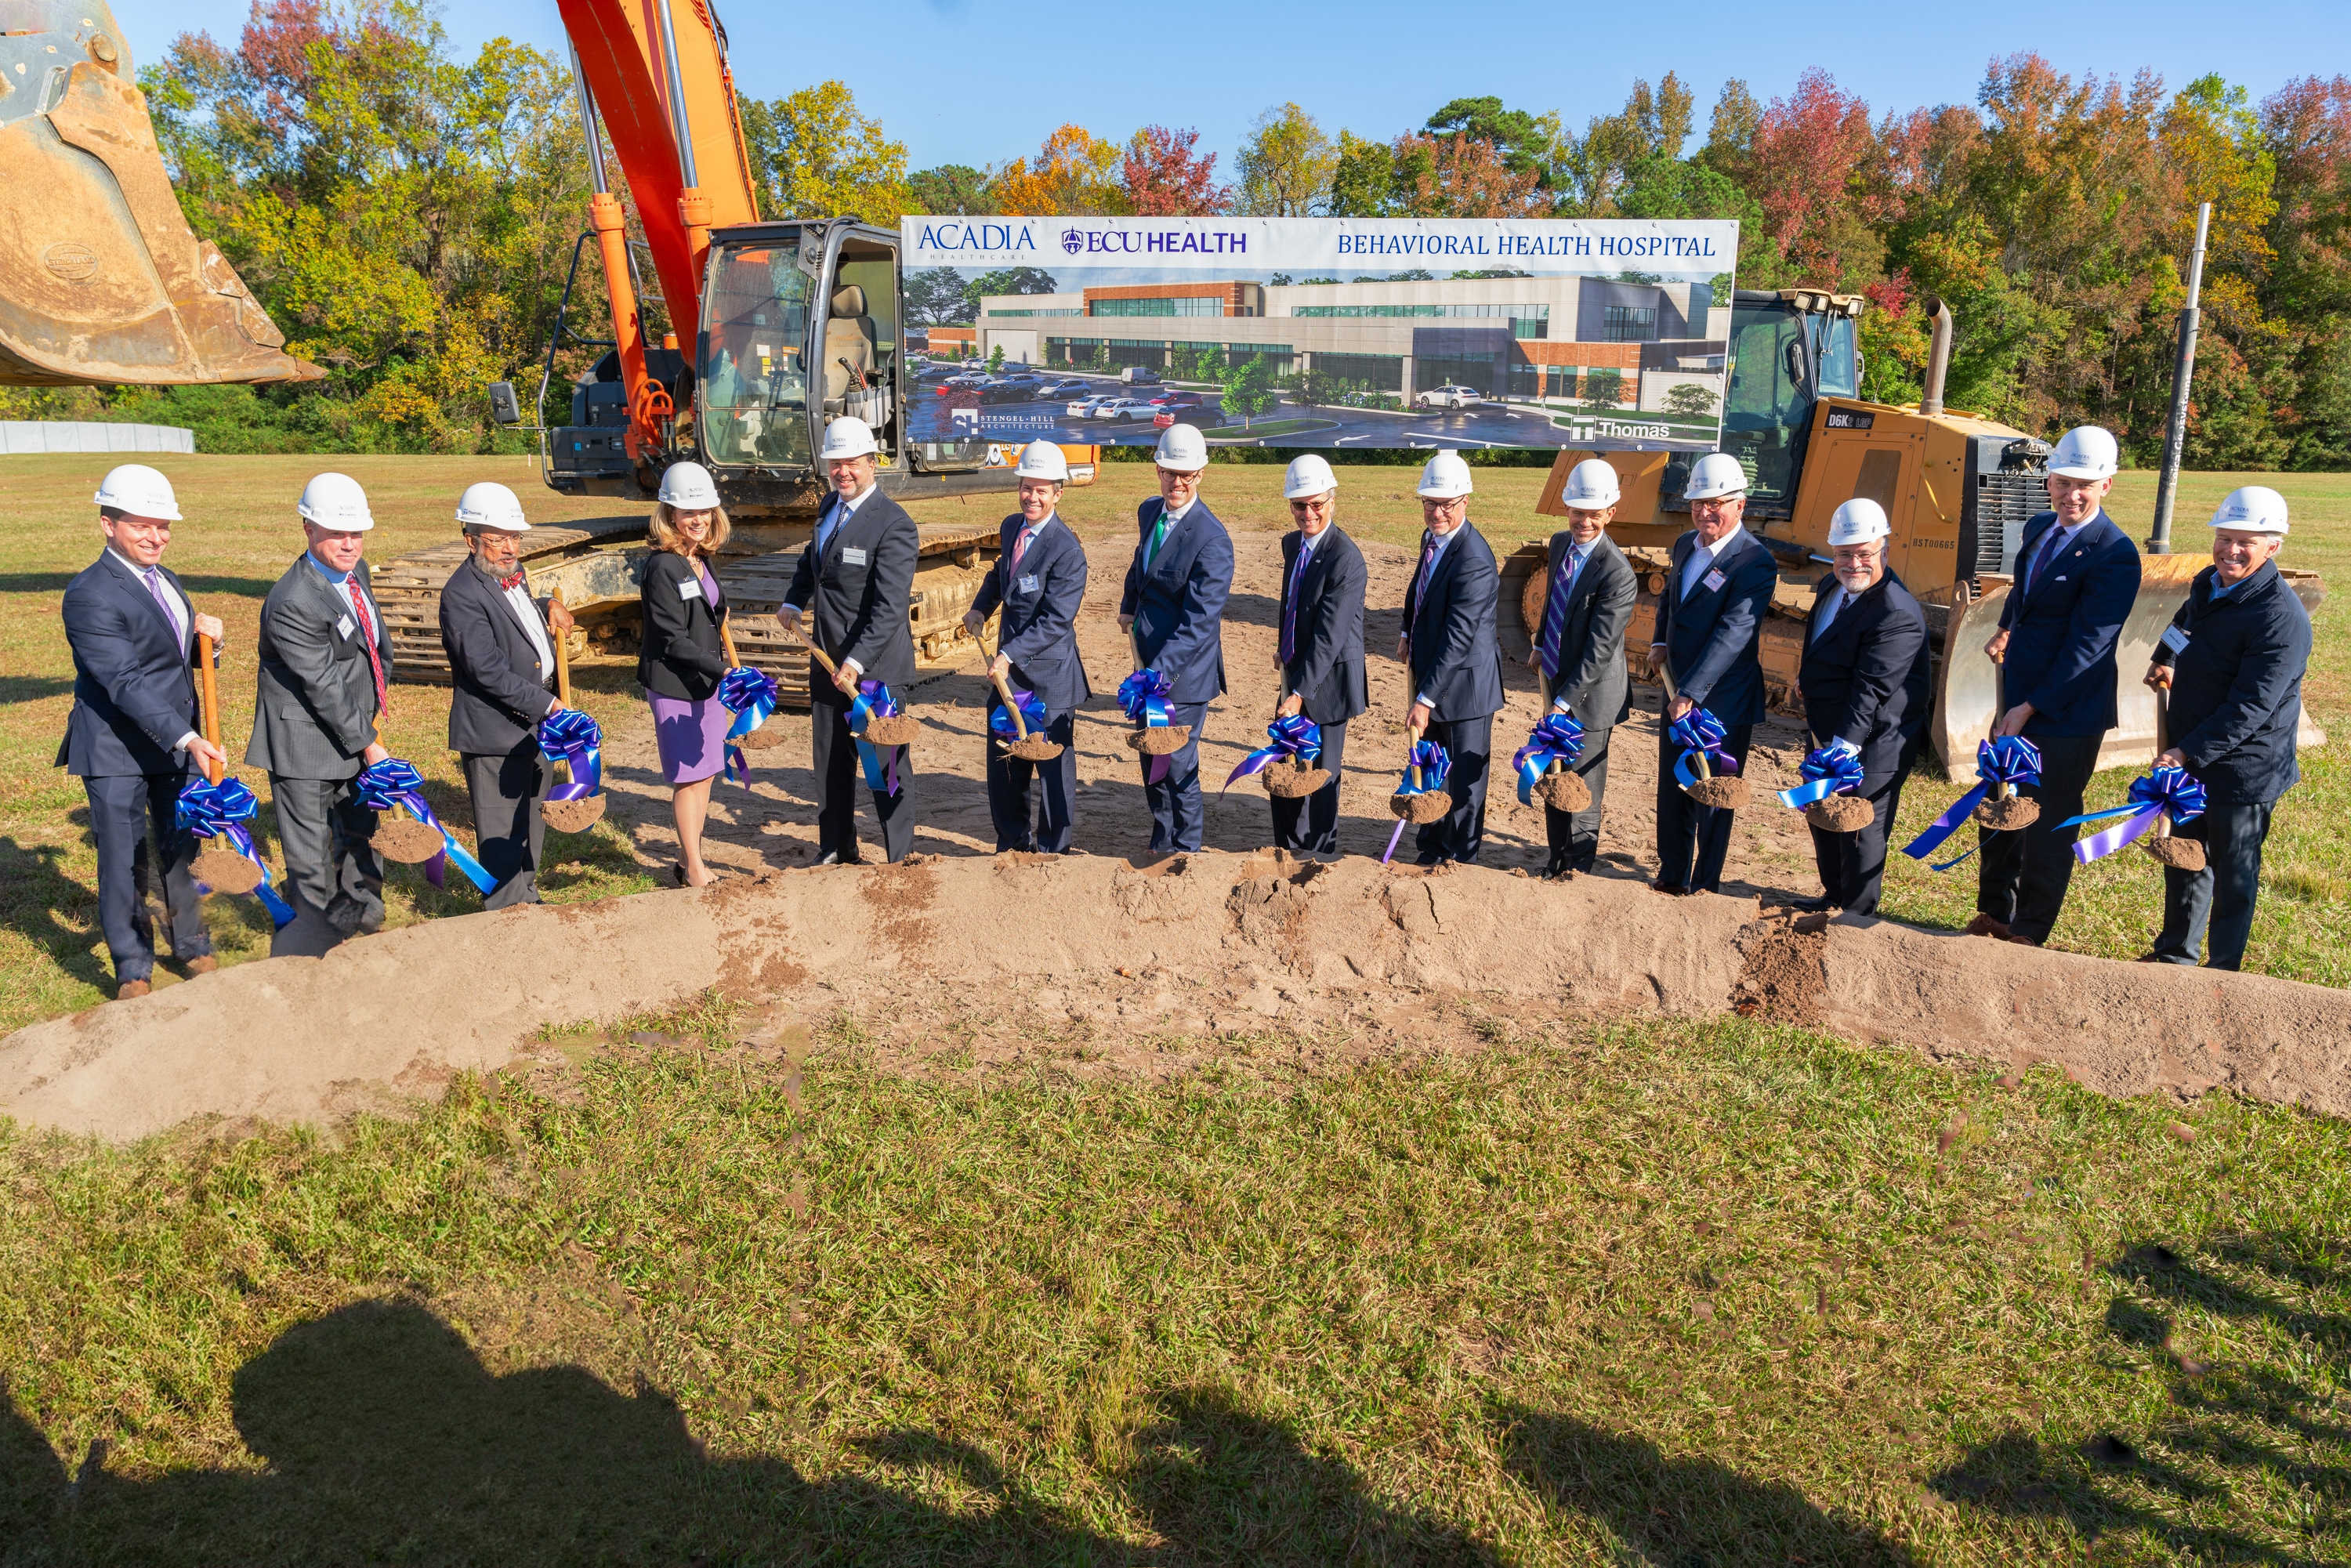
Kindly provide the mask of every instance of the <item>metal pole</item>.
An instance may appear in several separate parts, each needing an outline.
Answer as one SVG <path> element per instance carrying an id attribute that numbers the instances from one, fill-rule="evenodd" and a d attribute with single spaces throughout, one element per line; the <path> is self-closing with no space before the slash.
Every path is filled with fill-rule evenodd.
<path id="1" fill-rule="evenodd" d="M 668 0 L 659 0 L 657 8 L 674 135 L 676 141 L 684 185 L 688 188 L 699 187 L 686 109 L 671 7 Z"/>
<path id="2" fill-rule="evenodd" d="M 2173 394 L 2160 469 L 2151 535 L 2146 543 L 2149 555 L 2168 555 L 2178 477 L 2183 454 L 2191 382 L 2199 330 L 2201 275 L 2205 257 L 2211 204 L 2206 201 L 2199 205 L 2186 302 L 2179 317 Z"/>
<path id="3" fill-rule="evenodd" d="M 576 95 L 590 170 L 594 193 L 598 195 L 609 194 L 601 145 L 592 92 L 587 81 L 576 48 L 568 46 L 576 89 Z"/>

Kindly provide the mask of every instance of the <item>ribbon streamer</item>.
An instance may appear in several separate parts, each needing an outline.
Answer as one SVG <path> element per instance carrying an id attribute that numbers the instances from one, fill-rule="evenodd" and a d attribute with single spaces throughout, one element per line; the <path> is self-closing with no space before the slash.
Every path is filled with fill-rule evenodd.
<path id="1" fill-rule="evenodd" d="M 896 796 L 900 788 L 895 770 L 898 748 L 893 747 L 885 760 L 880 748 L 863 737 L 871 719 L 898 717 L 903 711 L 884 683 L 873 680 L 861 680 L 858 696 L 852 701 L 847 716 L 847 725 L 858 746 L 867 786 L 875 792 Z"/>
<path id="2" fill-rule="evenodd" d="M 256 817 L 259 801 L 248 786 L 232 778 L 216 784 L 200 783 L 182 790 L 174 813 L 177 825 L 201 838 L 225 837 L 235 852 L 259 869 L 261 883 L 254 891 L 268 911 L 275 927 L 283 927 L 295 918 L 295 911 L 272 889 L 272 873 L 259 855 L 245 822 Z"/>
<path id="3" fill-rule="evenodd" d="M 425 863 L 425 876 L 435 888 L 445 887 L 444 862 L 454 862 L 485 896 L 495 890 L 497 882 L 456 840 L 449 829 L 434 814 L 422 793 L 422 777 L 415 768 L 404 759 L 391 758 L 365 768 L 356 779 L 360 799 L 371 810 L 385 813 L 396 806 L 405 808 L 420 823 L 442 834 L 443 850 Z M 577 710 L 564 710 L 541 725 L 570 715 Z"/>
<path id="4" fill-rule="evenodd" d="M 1433 741 L 1423 740 L 1414 744 L 1395 794 L 1408 797 L 1444 790 L 1450 766 L 1449 756 L 1442 746 Z M 1406 820 L 1400 817 L 1380 862 L 1384 865 L 1388 864 L 1400 841 Z M 1416 768 L 1422 780 L 1416 785 L 1412 779 Z"/>
<path id="5" fill-rule="evenodd" d="M 1521 804 L 1532 804 L 1532 791 L 1554 762 L 1572 767 L 1583 751 L 1583 727 L 1569 714 L 1554 712 L 1546 715 L 1532 729 L 1526 744 L 1514 754 L 1513 766 L 1518 774 L 1518 796 Z"/>
<path id="6" fill-rule="evenodd" d="M 1320 726 L 1301 713 L 1275 718 L 1266 727 L 1270 744 L 1249 753 L 1225 780 L 1224 790 L 1241 779 L 1257 774 L 1275 761 L 1290 757 L 1309 764 L 1318 761 L 1322 749 L 1319 733 Z"/>
<path id="7" fill-rule="evenodd" d="M 1123 681 L 1115 695 L 1129 721 L 1142 727 L 1170 727 L 1172 720 L 1168 699 L 1172 695 L 1172 683 L 1164 675 L 1153 669 L 1138 669 Z M 1165 778 L 1171 768 L 1168 755 L 1150 755 L 1146 770 L 1146 783 L 1157 783 Z"/>
<path id="8" fill-rule="evenodd" d="M 2176 768 L 2157 768 L 2151 775 L 2134 780 L 2128 789 L 2129 801 L 2126 805 L 2078 815 L 2055 824 L 2056 829 L 2126 818 L 2103 831 L 2081 839 L 2071 847 L 2078 862 L 2085 865 L 2131 843 L 2149 831 L 2163 813 L 2168 812 L 2175 826 L 2202 814 L 2207 805 L 2207 786 L 2183 770 Z"/>
<path id="9" fill-rule="evenodd" d="M 559 762 L 569 766 L 570 782 L 551 786 L 548 799 L 554 800 L 580 800 L 596 793 L 601 788 L 601 727 L 593 718 L 580 709 L 567 707 L 546 716 L 537 727 L 537 738 L 543 758 L 551 766 Z"/>
<path id="10" fill-rule="evenodd" d="M 733 743 L 758 728 L 778 706 L 780 694 L 773 678 L 762 672 L 745 665 L 728 670 L 720 681 L 716 696 L 722 706 L 736 716 L 726 737 L 725 771 L 746 789 L 750 785 L 749 767 L 741 747 Z"/>
<path id="11" fill-rule="evenodd" d="M 1702 754 L 1719 773 L 1738 774 L 1739 761 L 1723 748 L 1728 735 L 1724 726 L 1708 710 L 1694 706 L 1686 716 L 1671 724 L 1669 737 L 1683 750 L 1674 768 L 1677 780 L 1686 789 L 1700 781 L 1698 759 Z"/>
<path id="12" fill-rule="evenodd" d="M 1832 794 L 1849 793 L 1858 789 L 1864 780 L 1864 771 L 1858 754 L 1838 743 L 1812 751 L 1800 765 L 1800 775 L 1807 781 L 1798 787 L 1776 792 L 1784 806 L 1800 810 Z"/>
<path id="13" fill-rule="evenodd" d="M 1029 735 L 1040 734 L 1047 727 L 1047 709 L 1043 700 L 1037 693 L 1012 688 L 1012 695 Z M 1008 745 L 1019 739 L 1019 731 L 1013 720 L 1012 712 L 999 702 L 990 708 L 988 727 L 992 734 Z"/>
<path id="14" fill-rule="evenodd" d="M 2040 783 L 2042 760 L 2036 745 L 2018 735 L 1980 742 L 1978 756 L 1979 783 L 1937 818 L 1929 826 L 1902 850 L 1906 856 L 1923 861 L 1970 817 L 1996 782 L 2011 786 Z M 1950 861 L 1930 865 L 1935 872 L 1945 872 L 1963 862 L 1976 852 L 1972 849 Z"/>

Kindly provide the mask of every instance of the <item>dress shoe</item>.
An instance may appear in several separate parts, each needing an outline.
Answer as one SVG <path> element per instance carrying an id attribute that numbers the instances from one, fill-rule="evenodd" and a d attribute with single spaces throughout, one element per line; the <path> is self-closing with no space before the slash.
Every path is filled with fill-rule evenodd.
<path id="1" fill-rule="evenodd" d="M 2011 939 L 2011 933 L 2008 925 L 1979 911 L 1965 928 L 1966 936 L 1987 936 L 2004 941 Z"/>
<path id="2" fill-rule="evenodd" d="M 190 959 L 183 967 L 190 977 L 215 971 L 219 967 L 215 955 L 204 954 Z"/>
<path id="3" fill-rule="evenodd" d="M 152 984 L 147 978 L 122 981 L 119 984 L 116 995 L 117 999 L 129 999 L 149 995 L 152 990 Z"/>
<path id="4" fill-rule="evenodd" d="M 1692 890 L 1686 885 L 1668 884 L 1661 879 L 1655 879 L 1649 884 L 1650 889 L 1655 892 L 1673 896 L 1688 896 Z"/>
<path id="5" fill-rule="evenodd" d="M 2043 940 L 2021 935 L 2010 934 L 2005 938 L 2012 944 L 2040 949 L 2043 945 Z"/>
<path id="6" fill-rule="evenodd" d="M 818 866 L 829 866 L 844 864 L 854 865 L 862 863 L 861 856 L 853 854 L 845 857 L 838 852 L 829 852 L 819 857 L 813 863 Z"/>
<path id="7" fill-rule="evenodd" d="M 1781 906 L 1801 914 L 1826 913 L 1832 906 L 1826 897 L 1815 899 L 1790 899 L 1783 901 Z"/>

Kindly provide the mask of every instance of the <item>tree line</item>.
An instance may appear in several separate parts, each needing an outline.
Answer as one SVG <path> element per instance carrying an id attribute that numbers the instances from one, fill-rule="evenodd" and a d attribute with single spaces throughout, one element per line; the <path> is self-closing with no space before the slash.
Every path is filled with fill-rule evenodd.
<path id="1" fill-rule="evenodd" d="M 1562 216 L 1740 219 L 1740 287 L 1816 286 L 1863 295 L 1867 396 L 1914 400 L 1928 352 L 1924 298 L 1948 300 L 1959 323 L 1946 397 L 1951 405 L 2041 433 L 2090 419 L 2116 429 L 2134 460 L 2149 461 L 2160 444 L 2197 204 L 2214 203 L 2187 461 L 2202 468 L 2340 469 L 2351 457 L 2351 76 L 2300 78 L 2261 100 L 2214 75 L 2169 89 L 2155 75 L 2071 77 L 2028 53 L 1991 61 L 1970 105 L 1874 107 L 1815 69 L 1768 99 L 1738 79 L 1723 86 L 1700 136 L 1694 97 L 1672 72 L 1582 127 L 1487 96 L 1458 99 L 1394 132 L 1330 131 L 1294 102 L 1259 115 L 1224 172 L 1194 129 L 1149 124 L 1121 139 L 1063 124 L 1034 152 L 998 162 L 909 170 L 906 152 L 838 80 L 740 105 L 764 215 L 998 214 Z M 590 187 L 566 68 L 547 51 L 497 38 L 462 61 L 423 0 L 268 0 L 231 44 L 184 34 L 140 74 L 183 207 L 198 233 L 219 243 L 300 354 L 328 368 L 326 382 L 290 389 L 0 390 L 0 417 L 132 418 L 195 425 L 202 450 L 484 450 L 512 440 L 487 423 L 482 388 L 501 378 L 535 389 Z M 909 307 L 916 319 L 967 319 L 978 281 L 923 278 Z M 604 305 L 592 256 L 572 300 L 591 332 Z M 587 366 L 583 350 L 558 355 L 553 396 Z"/>

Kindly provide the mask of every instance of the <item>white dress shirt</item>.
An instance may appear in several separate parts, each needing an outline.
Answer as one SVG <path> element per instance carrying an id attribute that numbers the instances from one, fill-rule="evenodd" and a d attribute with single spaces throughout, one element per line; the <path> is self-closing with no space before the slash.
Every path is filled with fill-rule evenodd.
<path id="1" fill-rule="evenodd" d="M 1719 540 L 1709 547 L 1701 538 L 1693 537 L 1693 550 L 1685 564 L 1679 596 L 1687 598 L 1719 557 L 1743 532 L 1743 527 L 1735 527 Z"/>

